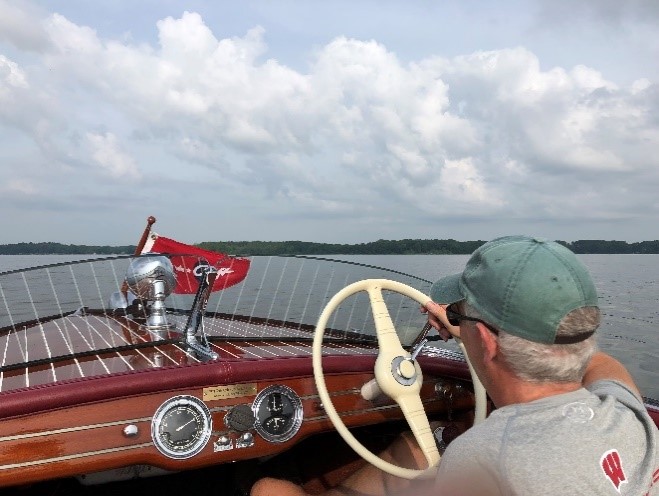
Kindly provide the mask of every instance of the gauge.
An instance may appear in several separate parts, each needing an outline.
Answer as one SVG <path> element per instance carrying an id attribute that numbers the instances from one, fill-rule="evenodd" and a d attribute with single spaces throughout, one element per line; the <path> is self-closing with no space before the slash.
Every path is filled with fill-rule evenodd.
<path id="1" fill-rule="evenodd" d="M 303 413 L 302 404 L 298 395 L 290 387 L 279 385 L 273 385 L 262 390 L 255 398 L 252 409 L 256 418 L 255 427 L 258 433 L 266 440 L 272 442 L 285 442 L 292 438 L 299 430 L 302 423 Z"/>
<path id="2" fill-rule="evenodd" d="M 212 421 L 210 411 L 202 401 L 193 396 L 175 396 L 164 402 L 157 410 L 152 420 L 151 432 L 154 443 L 159 451 L 170 458 L 179 459 L 189 458 L 200 452 L 209 440 L 212 428 Z"/>

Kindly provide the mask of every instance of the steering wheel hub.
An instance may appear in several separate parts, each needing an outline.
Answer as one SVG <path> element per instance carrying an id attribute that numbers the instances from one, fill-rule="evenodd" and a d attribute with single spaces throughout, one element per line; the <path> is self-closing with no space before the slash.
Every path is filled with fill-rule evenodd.
<path id="1" fill-rule="evenodd" d="M 392 366 L 391 368 L 392 374 L 398 383 L 404 385 L 410 385 L 415 382 L 417 375 L 415 366 L 413 361 L 408 358 L 401 356 L 397 356 L 392 362 Z"/>

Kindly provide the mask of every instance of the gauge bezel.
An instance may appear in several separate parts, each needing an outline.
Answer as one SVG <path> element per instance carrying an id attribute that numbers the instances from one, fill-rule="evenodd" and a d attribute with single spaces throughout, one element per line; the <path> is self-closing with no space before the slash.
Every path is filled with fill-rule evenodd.
<path id="1" fill-rule="evenodd" d="M 282 385 L 272 385 L 265 388 L 258 393 L 253 402 L 252 408 L 255 418 L 254 428 L 260 436 L 267 441 L 274 443 L 282 443 L 287 441 L 297 434 L 302 424 L 303 416 L 303 407 L 300 397 L 290 387 Z M 267 431 L 262 424 L 258 414 L 260 408 L 264 401 L 267 401 L 268 396 L 274 393 L 278 393 L 286 397 L 291 404 L 294 410 L 291 420 L 292 422 L 288 429 L 281 434 L 274 434 Z"/>
<path id="2" fill-rule="evenodd" d="M 154 444 L 159 451 L 166 456 L 173 459 L 187 459 L 197 454 L 205 447 L 209 440 L 212 432 L 212 419 L 210 411 L 203 401 L 193 396 L 187 395 L 181 395 L 170 398 L 161 404 L 154 414 L 151 425 L 151 434 Z M 184 450 L 172 450 L 162 438 L 160 434 L 160 427 L 163 419 L 168 412 L 181 406 L 185 406 L 195 410 L 201 420 L 201 424 L 198 425 L 198 429 L 201 429 L 201 433 L 197 440 Z"/>

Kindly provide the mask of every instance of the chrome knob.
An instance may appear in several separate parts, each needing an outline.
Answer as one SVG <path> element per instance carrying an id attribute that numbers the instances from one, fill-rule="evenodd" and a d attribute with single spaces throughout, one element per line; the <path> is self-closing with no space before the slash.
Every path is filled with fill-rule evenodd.
<path id="1" fill-rule="evenodd" d="M 123 430 L 123 432 L 124 436 L 129 437 L 133 437 L 137 436 L 139 432 L 139 428 L 135 425 L 134 424 L 130 424 L 126 426 L 125 426 Z"/>

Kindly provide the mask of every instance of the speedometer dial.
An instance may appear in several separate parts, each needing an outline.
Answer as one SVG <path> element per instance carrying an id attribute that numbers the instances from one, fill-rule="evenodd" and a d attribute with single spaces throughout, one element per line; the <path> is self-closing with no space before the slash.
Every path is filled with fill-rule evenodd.
<path id="1" fill-rule="evenodd" d="M 164 402 L 157 410 L 152 420 L 151 432 L 154 443 L 159 451 L 170 458 L 179 459 L 189 458 L 200 452 L 209 440 L 212 428 L 212 421 L 210 412 L 204 403 L 196 397 L 190 396 L 176 396 Z"/>

